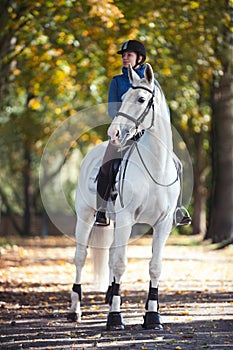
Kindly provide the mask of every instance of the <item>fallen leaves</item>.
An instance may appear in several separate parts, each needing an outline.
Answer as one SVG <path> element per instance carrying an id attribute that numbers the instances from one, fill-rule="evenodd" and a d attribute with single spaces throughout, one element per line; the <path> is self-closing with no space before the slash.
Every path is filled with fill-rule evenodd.
<path id="1" fill-rule="evenodd" d="M 221 341 L 229 347 L 232 345 L 229 330 L 233 327 L 231 320 L 233 301 L 228 299 L 231 286 L 232 265 L 233 259 L 229 252 L 226 257 L 225 252 L 207 252 L 199 247 L 166 246 L 164 253 L 164 270 L 160 284 L 160 308 L 165 326 L 164 331 L 157 333 L 153 331 L 142 331 L 141 327 L 149 282 L 148 275 L 149 254 L 151 247 L 148 240 L 144 239 L 145 246 L 129 246 L 129 261 L 122 285 L 123 313 L 127 326 L 125 331 L 112 334 L 104 330 L 109 306 L 104 304 L 105 294 L 98 294 L 92 281 L 90 261 L 88 258 L 83 275 L 83 299 L 82 303 L 83 323 L 79 324 L 69 324 L 66 320 L 66 313 L 70 305 L 70 293 L 75 273 L 75 268 L 73 261 L 75 247 L 73 243 L 63 245 L 63 240 L 50 240 L 36 240 L 21 246 L 12 245 L 3 250 L 0 271 L 1 282 L 0 287 L 1 302 L 0 307 L 1 316 L 0 320 L 4 333 L 5 345 L 11 338 L 12 331 L 20 335 L 23 329 L 25 334 L 21 335 L 25 341 L 24 346 L 28 345 L 29 339 L 36 342 L 46 340 L 46 349 L 55 348 L 50 344 L 51 339 L 61 339 L 62 345 L 66 340 L 69 348 L 102 347 L 138 347 L 146 349 L 154 346 L 185 350 L 197 348 L 208 348 L 209 340 L 214 344 Z"/>

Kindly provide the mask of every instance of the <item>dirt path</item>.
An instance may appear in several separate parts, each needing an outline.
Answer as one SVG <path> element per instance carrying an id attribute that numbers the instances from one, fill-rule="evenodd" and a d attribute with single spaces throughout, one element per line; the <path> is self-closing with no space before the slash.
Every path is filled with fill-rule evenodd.
<path id="1" fill-rule="evenodd" d="M 83 280 L 83 315 L 81 324 L 70 323 L 65 320 L 70 301 L 70 293 L 75 269 L 73 263 L 74 243 L 65 237 L 42 239 L 38 238 L 22 241 L 13 245 L 6 245 L 1 250 L 0 275 L 0 349 L 73 349 L 77 348 L 102 349 L 172 349 L 176 350 L 223 349 L 233 349 L 233 307 L 232 292 L 233 248 L 229 247 L 220 251 L 212 251 L 208 245 L 198 245 L 200 237 L 190 238 L 171 236 L 165 248 L 163 270 L 160 286 L 160 309 L 165 326 L 163 331 L 143 330 L 141 326 L 143 320 L 144 308 L 149 280 L 148 265 L 151 253 L 150 238 L 144 238 L 134 242 L 129 246 L 128 253 L 129 261 L 122 288 L 123 303 L 122 308 L 126 327 L 124 331 L 107 332 L 105 328 L 108 307 L 104 303 L 104 293 L 97 293 L 90 280 L 91 276 L 90 261 L 86 265 Z"/>

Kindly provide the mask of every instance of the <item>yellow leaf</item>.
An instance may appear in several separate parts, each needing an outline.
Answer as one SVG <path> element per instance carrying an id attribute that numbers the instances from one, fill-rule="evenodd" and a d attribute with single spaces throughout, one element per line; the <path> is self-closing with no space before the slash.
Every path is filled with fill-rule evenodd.
<path id="1" fill-rule="evenodd" d="M 28 105 L 31 109 L 36 110 L 38 110 L 40 107 L 41 106 L 40 103 L 37 99 L 33 98 L 32 98 L 29 103 Z"/>
<path id="2" fill-rule="evenodd" d="M 66 261 L 61 259 L 59 259 L 58 261 L 57 259 L 57 264 L 62 265 L 66 264 Z"/>
<path id="3" fill-rule="evenodd" d="M 28 313 L 32 311 L 29 309 L 24 309 L 23 311 L 24 313 Z"/>
<path id="4" fill-rule="evenodd" d="M 16 76 L 17 76 L 22 72 L 20 70 L 16 68 L 16 69 L 13 70 L 13 74 Z"/>
<path id="5" fill-rule="evenodd" d="M 189 312 L 185 311 L 180 311 L 179 314 L 183 316 L 185 315 L 189 315 Z"/>
<path id="6" fill-rule="evenodd" d="M 171 69 L 168 67 L 166 67 L 162 69 L 162 74 L 164 74 L 166 76 L 171 76 Z"/>
<path id="7" fill-rule="evenodd" d="M 196 1 L 191 1 L 190 3 L 190 7 L 191 9 L 195 9 L 199 8 L 199 3 Z"/>

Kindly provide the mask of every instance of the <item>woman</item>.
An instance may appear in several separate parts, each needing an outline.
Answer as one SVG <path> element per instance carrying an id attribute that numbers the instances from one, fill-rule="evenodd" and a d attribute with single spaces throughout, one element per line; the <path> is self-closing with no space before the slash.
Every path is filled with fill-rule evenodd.
<path id="1" fill-rule="evenodd" d="M 127 92 L 131 85 L 128 76 L 127 68 L 130 63 L 131 65 L 140 78 L 144 78 L 144 73 L 146 65 L 142 63 L 146 60 L 146 51 L 143 44 L 136 40 L 129 40 L 123 44 L 122 48 L 117 53 L 122 56 L 122 62 L 123 66 L 121 75 L 114 76 L 110 85 L 108 97 L 108 110 L 109 116 L 113 119 L 117 113 L 120 107 L 123 95 Z M 121 151 L 109 142 L 103 160 L 97 179 L 97 210 L 95 224 L 105 226 L 109 224 L 109 220 L 107 219 L 105 214 L 108 201 L 120 163 L 127 149 L 125 151 Z M 178 221 L 175 217 L 176 224 L 179 220 L 179 225 L 186 225 L 191 223 L 191 219 L 186 210 L 183 214 L 181 207 L 181 198 L 176 213 L 179 218 Z M 131 142 L 135 142 L 142 136 L 143 132 L 139 132 L 132 140 Z M 155 83 L 161 90 L 161 88 L 157 80 L 155 78 Z M 177 168 L 181 168 L 182 164 L 178 164 Z M 182 176 L 182 169 L 180 175 L 179 173 L 180 179 Z"/>

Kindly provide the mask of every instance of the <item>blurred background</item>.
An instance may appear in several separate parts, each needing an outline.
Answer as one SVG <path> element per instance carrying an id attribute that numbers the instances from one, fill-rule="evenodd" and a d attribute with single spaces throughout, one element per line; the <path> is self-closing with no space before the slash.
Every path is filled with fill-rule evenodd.
<path id="1" fill-rule="evenodd" d="M 233 242 L 233 103 L 232 80 L 232 18 L 233 0 L 156 0 L 132 1 L 104 0 L 65 0 L 49 1 L 1 0 L 0 5 L 0 214 L 0 231 L 2 238 L 14 234 L 22 236 L 59 234 L 57 229 L 49 219 L 41 201 L 40 189 L 49 186 L 52 180 L 71 159 L 77 168 L 89 148 L 106 139 L 107 125 L 83 131 L 82 135 L 75 141 L 71 139 L 66 154 L 49 173 L 39 185 L 39 168 L 44 149 L 53 132 L 68 118 L 89 107 L 107 103 L 108 88 L 112 77 L 121 73 L 121 58 L 116 53 L 126 40 L 135 39 L 141 41 L 147 49 L 147 61 L 152 65 L 156 78 L 163 88 L 171 113 L 172 124 L 184 141 L 191 157 L 194 184 L 192 198 L 189 209 L 193 220 L 191 227 L 179 228 L 178 234 L 201 234 L 203 238 L 223 247 Z M 78 175 L 65 178 L 63 186 L 70 206 L 74 206 L 74 193 L 78 179 Z"/>

